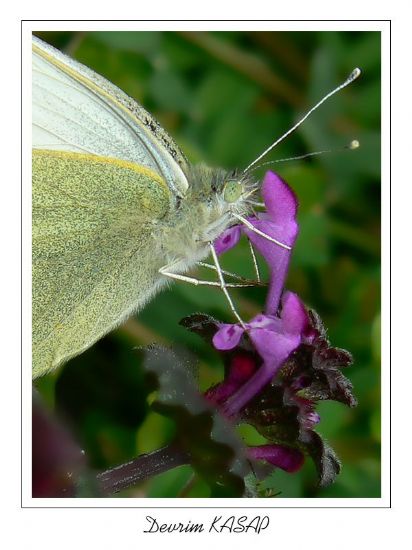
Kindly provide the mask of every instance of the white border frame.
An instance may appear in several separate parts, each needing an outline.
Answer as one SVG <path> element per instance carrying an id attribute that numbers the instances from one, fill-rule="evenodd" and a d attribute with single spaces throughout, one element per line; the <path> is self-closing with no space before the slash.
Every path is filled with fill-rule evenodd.
<path id="1" fill-rule="evenodd" d="M 389 333 L 390 305 L 389 283 L 390 271 L 390 107 L 390 21 L 22 21 L 22 183 L 22 366 L 22 507 L 43 508 L 134 508 L 157 509 L 166 508 L 255 509 L 295 508 L 299 507 L 310 508 L 385 508 L 390 506 L 390 349 Z M 28 92 L 31 88 L 31 32 L 37 30 L 74 30 L 78 31 L 115 30 L 186 30 L 325 31 L 381 31 L 382 71 L 382 293 L 382 444 L 381 498 L 339 498 L 317 499 L 298 498 L 278 499 L 263 498 L 259 499 L 184 499 L 185 506 L 180 506 L 182 500 L 161 498 L 153 499 L 124 498 L 90 499 L 31 498 L 31 491 L 31 194 L 26 182 L 31 181 L 31 113 L 31 96 Z"/>

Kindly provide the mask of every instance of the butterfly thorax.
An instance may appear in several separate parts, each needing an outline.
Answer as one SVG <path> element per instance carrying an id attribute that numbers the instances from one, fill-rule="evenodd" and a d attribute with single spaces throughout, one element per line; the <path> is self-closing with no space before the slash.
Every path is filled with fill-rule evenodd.
<path id="1" fill-rule="evenodd" d="M 233 213 L 246 215 L 251 211 L 246 199 L 250 196 L 253 183 L 233 172 L 209 167 L 201 164 L 189 167 L 187 175 L 189 185 L 185 196 L 175 198 L 175 206 L 172 213 L 168 217 L 164 235 L 165 243 L 165 248 L 168 252 L 168 263 L 182 259 L 182 270 L 186 269 L 209 254 L 208 243 L 213 241 L 227 228 L 238 223 Z M 239 195 L 237 199 L 229 201 L 233 196 L 228 194 L 228 182 L 234 186 L 237 197 L 236 185 L 239 184 Z"/>

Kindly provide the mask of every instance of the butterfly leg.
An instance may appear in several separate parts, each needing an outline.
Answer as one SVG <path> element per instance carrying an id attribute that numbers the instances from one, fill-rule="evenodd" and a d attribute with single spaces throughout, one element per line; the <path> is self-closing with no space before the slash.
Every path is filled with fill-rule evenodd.
<path id="1" fill-rule="evenodd" d="M 255 271 L 258 284 L 259 283 L 261 283 L 261 279 L 260 272 L 256 257 L 255 252 L 253 245 L 249 239 L 248 240 L 249 246 Z"/>
<path id="2" fill-rule="evenodd" d="M 202 285 L 205 286 L 211 286 L 221 288 L 221 282 L 209 281 L 203 280 L 173 272 L 173 268 L 174 264 L 170 264 L 158 270 L 160 274 L 171 279 L 186 282 L 193 285 L 198 286 Z M 247 282 L 243 283 L 227 283 L 225 287 L 234 288 L 241 288 L 254 286 L 257 284 L 253 282 Z"/>
<path id="3" fill-rule="evenodd" d="M 249 229 L 249 230 L 271 242 L 272 242 L 283 248 L 287 250 L 292 250 L 292 246 L 288 245 L 277 240 L 263 232 L 258 229 L 251 224 L 247 219 L 240 215 L 235 213 L 231 214 Z"/>
<path id="4" fill-rule="evenodd" d="M 267 283 L 262 282 L 259 275 L 257 280 L 251 280 L 237 274 L 221 269 L 222 274 L 230 277 L 239 281 L 242 281 L 243 285 L 236 285 L 239 286 L 249 287 L 264 286 L 268 286 Z M 214 271 L 218 271 L 215 265 L 210 264 L 200 261 L 196 263 L 197 266 L 206 268 Z M 229 283 L 226 283 L 227 288 L 229 285 Z"/>
<path id="5" fill-rule="evenodd" d="M 210 241 L 208 244 L 212 255 L 213 261 L 215 265 L 219 280 L 221 288 L 228 302 L 230 308 L 232 312 L 242 327 L 246 330 L 246 327 L 243 321 L 237 311 L 229 294 L 223 275 L 218 258 L 213 242 Z"/>
<path id="6" fill-rule="evenodd" d="M 186 282 L 198 286 L 200 285 L 218 287 L 222 290 L 229 304 L 230 308 L 234 315 L 241 325 L 241 326 L 245 328 L 244 322 L 239 315 L 227 290 L 227 288 L 232 288 L 250 286 L 250 284 L 234 283 L 225 283 L 222 272 L 213 243 L 209 242 L 209 246 L 211 250 L 215 266 L 214 266 L 219 278 L 219 282 L 202 280 L 175 272 L 174 273 L 173 268 L 178 262 L 174 262 L 158 270 L 160 274 L 171 279 Z"/>

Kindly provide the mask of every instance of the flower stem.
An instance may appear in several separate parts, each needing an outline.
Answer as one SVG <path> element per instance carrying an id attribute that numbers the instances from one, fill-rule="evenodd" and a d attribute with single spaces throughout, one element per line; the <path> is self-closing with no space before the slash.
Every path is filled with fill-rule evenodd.
<path id="1" fill-rule="evenodd" d="M 160 473 L 167 471 L 181 465 L 189 463 L 189 454 L 175 444 L 174 443 L 150 453 L 141 455 L 129 462 L 125 463 L 103 472 L 97 475 L 97 480 L 104 493 L 112 494 L 133 486 L 140 482 Z"/>

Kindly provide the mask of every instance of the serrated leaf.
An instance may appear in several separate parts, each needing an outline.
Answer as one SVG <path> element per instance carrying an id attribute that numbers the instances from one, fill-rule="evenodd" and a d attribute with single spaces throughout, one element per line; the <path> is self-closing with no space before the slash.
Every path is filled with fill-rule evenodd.
<path id="1" fill-rule="evenodd" d="M 322 487 L 332 484 L 341 470 L 341 464 L 334 450 L 324 441 L 320 435 L 313 431 L 307 431 L 301 441 L 304 449 L 311 457 L 317 469 L 319 485 Z"/>
<path id="2" fill-rule="evenodd" d="M 211 496 L 217 497 L 232 496 L 242 496 L 244 491 L 244 477 L 250 469 L 243 445 L 230 424 L 209 404 L 196 387 L 185 362 L 175 351 L 157 346 L 153 346 L 145 351 L 145 369 L 156 377 L 158 391 L 158 395 L 153 407 L 155 411 L 171 418 L 176 424 L 175 442 L 188 453 L 191 465 L 200 476 L 206 480 L 211 489 Z"/>

